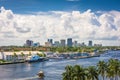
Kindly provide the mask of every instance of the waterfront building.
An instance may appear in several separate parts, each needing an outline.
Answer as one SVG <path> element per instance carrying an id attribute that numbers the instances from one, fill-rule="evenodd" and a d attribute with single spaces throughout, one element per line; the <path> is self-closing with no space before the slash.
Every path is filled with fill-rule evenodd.
<path id="1" fill-rule="evenodd" d="M 25 60 L 28 56 L 37 54 L 41 53 L 39 54 L 43 53 L 39 51 L 19 51 L 15 52 L 11 51 L 12 52 L 7 52 L 1 51 L 0 54 L 0 59 L 6 60 L 9 61 L 16 61 L 17 59 L 17 61 L 21 60 Z M 5 55 L 2 55 L 3 54 Z"/>
<path id="2" fill-rule="evenodd" d="M 25 46 L 33 46 L 33 41 L 31 40 L 26 40 L 26 42 Z"/>
<path id="3" fill-rule="evenodd" d="M 65 47 L 66 43 L 64 39 L 62 39 L 63 40 L 60 40 L 62 48 L 63 47 Z"/>
<path id="4" fill-rule="evenodd" d="M 72 38 L 68 38 L 67 41 L 67 45 L 68 47 L 72 47 Z"/>
<path id="5" fill-rule="evenodd" d="M 92 46 L 92 41 L 89 41 L 88 44 L 88 46 Z"/>
<path id="6" fill-rule="evenodd" d="M 2 50 L 0 53 L 0 59 L 4 60 L 4 54 Z"/>

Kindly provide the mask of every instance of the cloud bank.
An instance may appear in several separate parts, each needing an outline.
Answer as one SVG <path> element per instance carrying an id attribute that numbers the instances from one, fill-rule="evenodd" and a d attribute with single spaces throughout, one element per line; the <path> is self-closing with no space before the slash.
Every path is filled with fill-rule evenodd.
<path id="1" fill-rule="evenodd" d="M 11 10 L 7 10 L 3 7 L 1 7 L 0 12 L 0 45 L 7 45 L 11 44 L 16 45 L 22 45 L 25 41 L 27 39 L 32 39 L 32 40 L 40 42 L 42 45 L 47 39 L 48 38 L 52 38 L 56 40 L 63 39 L 67 39 L 65 38 L 71 37 L 74 39 L 78 40 L 80 42 L 82 41 L 93 40 L 97 42 L 102 41 L 101 43 L 103 43 L 106 45 L 118 45 L 120 41 L 120 12 L 118 11 L 100 12 L 102 11 L 97 12 L 93 12 L 90 10 L 88 10 L 82 13 L 79 11 L 66 12 L 64 11 L 54 11 L 44 12 L 40 12 L 33 14 L 14 14 Z"/>

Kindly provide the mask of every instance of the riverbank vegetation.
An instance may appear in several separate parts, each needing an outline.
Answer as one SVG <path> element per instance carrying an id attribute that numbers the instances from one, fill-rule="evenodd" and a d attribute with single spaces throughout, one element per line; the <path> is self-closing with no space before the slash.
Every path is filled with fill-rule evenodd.
<path id="1" fill-rule="evenodd" d="M 74 47 L 70 47 L 64 46 L 66 47 L 59 47 L 61 46 L 57 47 L 52 46 L 50 47 L 41 46 L 37 47 L 32 47 L 18 46 L 1 46 L 0 49 L 0 51 L 16 51 L 14 52 L 19 51 L 44 51 L 59 52 L 59 53 L 66 52 L 92 52 L 96 50 L 97 50 L 101 53 L 105 51 L 106 50 L 118 50 L 119 49 L 120 51 L 120 46 L 93 46 L 89 47 L 91 46 L 86 46 Z"/>
<path id="2" fill-rule="evenodd" d="M 7 61 L 0 59 L 0 64 L 3 63 L 7 62 Z"/>
<path id="3" fill-rule="evenodd" d="M 103 61 L 99 61 L 96 66 L 92 66 L 84 67 L 80 65 L 70 66 L 72 65 L 67 65 L 65 68 L 65 72 L 63 72 L 62 77 L 63 75 L 63 80 L 110 80 L 108 79 L 113 80 L 119 80 L 120 78 L 120 61 L 115 59 L 111 59 L 109 60 L 108 61 L 108 62 Z"/>

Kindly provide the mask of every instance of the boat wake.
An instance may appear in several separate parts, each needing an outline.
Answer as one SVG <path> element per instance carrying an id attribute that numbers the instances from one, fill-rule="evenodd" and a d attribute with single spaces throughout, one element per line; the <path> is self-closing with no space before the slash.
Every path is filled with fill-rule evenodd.
<path id="1" fill-rule="evenodd" d="M 64 61 L 61 61 L 57 62 L 59 61 L 49 63 L 47 64 L 46 62 L 46 66 L 49 66 L 57 64 L 55 65 L 60 64 L 68 63 L 73 61 L 73 62 L 77 60 L 62 60 Z"/>
<path id="2" fill-rule="evenodd" d="M 33 76 L 35 77 L 29 77 L 16 79 L 14 80 L 39 80 L 39 77 L 37 76 Z"/>

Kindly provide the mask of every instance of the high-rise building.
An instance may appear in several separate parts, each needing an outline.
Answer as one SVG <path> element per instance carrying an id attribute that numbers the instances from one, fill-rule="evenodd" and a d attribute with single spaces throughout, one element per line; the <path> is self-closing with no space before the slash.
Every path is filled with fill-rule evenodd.
<path id="1" fill-rule="evenodd" d="M 26 40 L 26 46 L 33 46 L 33 41 L 31 40 Z"/>
<path id="2" fill-rule="evenodd" d="M 89 41 L 88 46 L 92 46 L 92 41 Z"/>
<path id="3" fill-rule="evenodd" d="M 65 43 L 66 44 L 64 39 L 60 40 L 61 42 L 61 46 L 64 47 L 65 47 Z"/>
<path id="4" fill-rule="evenodd" d="M 53 42 L 53 39 L 48 39 L 48 41 L 52 46 Z"/>
<path id="5" fill-rule="evenodd" d="M 68 47 L 72 47 L 72 38 L 68 38 L 67 41 L 67 45 Z"/>
<path id="6" fill-rule="evenodd" d="M 59 47 L 60 45 L 59 41 L 55 41 L 54 44 L 55 47 Z"/>
<path id="7" fill-rule="evenodd" d="M 74 47 L 77 47 L 78 45 L 77 41 L 74 41 L 73 44 Z"/>

